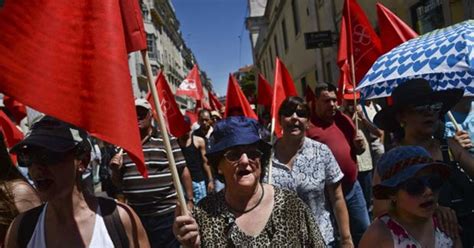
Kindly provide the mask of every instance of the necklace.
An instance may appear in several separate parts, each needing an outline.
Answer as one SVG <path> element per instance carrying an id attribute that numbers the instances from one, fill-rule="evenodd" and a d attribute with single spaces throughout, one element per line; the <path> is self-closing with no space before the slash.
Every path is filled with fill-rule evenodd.
<path id="1" fill-rule="evenodd" d="M 247 210 L 241 211 L 235 209 L 230 206 L 231 205 L 226 201 L 227 206 L 234 212 L 241 214 L 244 214 L 249 212 L 253 210 L 262 202 L 264 195 L 264 189 L 263 184 L 260 184 L 262 192 L 262 193 L 257 203 L 251 208 Z"/>

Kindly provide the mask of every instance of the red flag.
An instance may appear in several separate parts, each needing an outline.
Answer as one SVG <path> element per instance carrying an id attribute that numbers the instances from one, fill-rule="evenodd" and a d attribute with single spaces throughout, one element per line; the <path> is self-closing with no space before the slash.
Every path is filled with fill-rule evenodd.
<path id="1" fill-rule="evenodd" d="M 128 53 L 141 50 L 146 50 L 147 46 L 146 35 L 144 29 L 144 25 L 140 8 L 138 0 L 120 0 L 120 8 L 124 30 L 125 36 L 125 42 Z"/>
<path id="2" fill-rule="evenodd" d="M 281 104 L 287 97 L 292 96 L 296 96 L 298 95 L 292 78 L 287 69 L 280 59 L 277 56 L 276 61 L 276 65 L 274 81 L 273 95 L 272 104 L 271 117 L 275 119 L 275 133 L 277 137 L 281 137 L 282 131 L 279 123 L 278 112 Z"/>
<path id="3" fill-rule="evenodd" d="M 177 104 L 167 81 L 162 72 L 160 72 L 157 78 L 155 83 L 159 98 L 161 102 L 160 104 L 164 117 L 166 121 L 167 127 L 169 133 L 176 137 L 180 137 L 190 131 L 190 127 L 185 121 L 183 116 Z M 147 99 L 151 104 L 156 117 L 156 112 L 154 101 L 152 96 L 149 92 Z"/>
<path id="4" fill-rule="evenodd" d="M 213 110 L 220 111 L 220 110 L 222 107 L 222 105 L 216 96 L 210 91 L 209 90 L 208 95 L 211 109 Z"/>
<path id="5" fill-rule="evenodd" d="M 226 108 L 224 117 L 232 116 L 237 115 L 242 115 L 247 117 L 252 118 L 257 120 L 258 118 L 254 111 L 252 109 L 248 101 L 240 88 L 239 84 L 238 84 L 236 79 L 229 73 L 229 78 L 227 91 L 226 102 Z"/>
<path id="6" fill-rule="evenodd" d="M 356 85 L 365 75 L 375 61 L 381 54 L 381 44 L 379 38 L 371 26 L 368 19 L 359 5 L 356 0 L 345 0 L 341 24 L 339 49 L 338 54 L 338 64 L 340 68 L 347 60 L 349 65 L 351 64 L 351 55 L 354 59 L 355 81 Z"/>
<path id="7" fill-rule="evenodd" d="M 271 86 L 261 73 L 259 73 L 258 76 L 258 87 L 257 100 L 257 104 L 261 104 L 267 108 L 271 108 L 272 101 L 273 97 L 273 90 Z"/>
<path id="8" fill-rule="evenodd" d="M 27 116 L 26 108 L 25 105 L 19 102 L 13 98 L 6 95 L 4 95 L 3 100 L 5 107 L 14 118 L 14 121 L 19 124 L 21 120 Z"/>
<path id="9" fill-rule="evenodd" d="M 190 119 L 191 120 L 191 124 L 193 124 L 197 122 L 198 121 L 198 117 L 196 112 L 191 112 L 193 111 L 186 110 L 185 116 L 186 114 Z"/>
<path id="10" fill-rule="evenodd" d="M 56 1 L 6 1 L 0 13 L 0 91 L 37 110 L 85 129 L 92 135 L 107 142 L 123 147 L 134 161 L 142 175 L 147 177 L 135 109 L 129 70 L 125 37 L 129 34 L 124 33 L 121 7 L 117 0 L 83 1 L 54 0 Z"/>
<path id="11" fill-rule="evenodd" d="M 201 80 L 200 78 L 198 66 L 195 64 L 191 71 L 190 71 L 188 75 L 179 86 L 179 87 L 176 92 L 176 95 L 184 95 L 188 96 L 197 100 L 199 100 L 203 99 L 203 92 Z"/>
<path id="12" fill-rule="evenodd" d="M 380 30 L 380 36 L 382 44 L 383 50 L 383 54 L 389 51 L 393 48 L 406 41 L 418 36 L 418 34 L 414 31 L 404 22 L 387 8 L 381 4 L 377 2 L 377 11 L 378 23 Z"/>
<path id="13" fill-rule="evenodd" d="M 22 140 L 24 136 L 23 134 L 11 120 L 4 112 L 0 110 L 0 127 L 2 130 L 4 134 L 8 147 L 10 148 Z"/>

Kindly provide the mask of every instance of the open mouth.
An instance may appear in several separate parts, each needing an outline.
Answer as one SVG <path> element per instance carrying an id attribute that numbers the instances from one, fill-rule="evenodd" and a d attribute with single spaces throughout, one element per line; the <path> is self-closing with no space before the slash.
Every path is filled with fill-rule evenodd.
<path id="1" fill-rule="evenodd" d="M 436 203 L 432 200 L 428 201 L 427 201 L 421 204 L 420 203 L 420 207 L 425 208 L 430 208 Z"/>
<path id="2" fill-rule="evenodd" d="M 54 181 L 50 179 L 37 179 L 33 181 L 35 182 L 35 184 L 37 187 L 38 191 L 46 191 L 50 188 Z"/>
<path id="3" fill-rule="evenodd" d="M 239 177 L 243 177 L 248 175 L 252 173 L 248 170 L 240 170 L 242 171 L 238 171 L 237 174 Z"/>

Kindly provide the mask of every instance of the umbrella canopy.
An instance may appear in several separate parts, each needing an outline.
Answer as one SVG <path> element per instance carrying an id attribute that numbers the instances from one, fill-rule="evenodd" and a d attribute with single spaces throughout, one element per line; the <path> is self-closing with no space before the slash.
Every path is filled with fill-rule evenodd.
<path id="1" fill-rule="evenodd" d="M 360 91 L 363 99 L 369 99 L 390 96 L 395 87 L 409 79 L 416 78 L 423 78 L 429 81 L 432 88 L 436 91 L 454 88 L 460 88 L 465 89 L 465 95 L 474 95 L 474 20 L 470 20 L 442 29 L 436 30 L 408 41 L 391 50 L 391 51 L 378 58 L 356 89 Z"/>

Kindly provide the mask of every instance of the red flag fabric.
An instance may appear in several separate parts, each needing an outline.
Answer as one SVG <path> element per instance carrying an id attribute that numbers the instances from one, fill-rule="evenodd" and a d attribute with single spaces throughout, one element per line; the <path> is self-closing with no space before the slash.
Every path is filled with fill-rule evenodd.
<path id="1" fill-rule="evenodd" d="M 203 90 L 201 80 L 200 78 L 198 66 L 195 64 L 194 66 L 187 76 L 179 86 L 179 87 L 176 92 L 176 95 L 184 95 L 188 96 L 197 100 L 199 100 L 203 99 Z"/>
<path id="2" fill-rule="evenodd" d="M 120 4 L 117 0 L 83 1 L 54 0 L 56 1 L 6 1 L 0 13 L 0 91 L 37 110 L 85 129 L 92 135 L 107 142 L 120 146 L 126 150 L 143 176 L 147 178 L 138 126 L 128 64 L 127 51 Z"/>
<path id="3" fill-rule="evenodd" d="M 128 53 L 141 50 L 146 50 L 147 46 L 146 35 L 144 29 L 144 25 L 140 8 L 138 0 L 120 0 L 120 8 L 124 30 L 125 36 L 125 42 Z"/>
<path id="4" fill-rule="evenodd" d="M 404 22 L 397 16 L 382 4 L 378 3 L 376 4 L 377 10 L 378 23 L 380 30 L 380 37 L 384 54 L 389 51 L 393 48 L 406 41 L 418 36 L 418 34 L 414 31 Z"/>
<path id="5" fill-rule="evenodd" d="M 258 118 L 254 111 L 252 109 L 248 101 L 242 91 L 236 79 L 229 73 L 229 78 L 227 91 L 226 102 L 226 108 L 224 118 L 231 116 L 238 115 L 242 115 L 247 117 L 252 118 L 257 120 Z"/>
<path id="6" fill-rule="evenodd" d="M 338 55 L 338 64 L 340 68 L 347 60 L 349 65 L 351 64 L 351 55 L 354 59 L 354 69 L 356 85 L 365 75 L 377 58 L 382 54 L 381 44 L 379 38 L 371 26 L 369 21 L 362 9 L 358 4 L 356 0 L 345 0 L 340 32 L 340 39 Z"/>
<path id="7" fill-rule="evenodd" d="M 23 134 L 11 120 L 4 112 L 0 110 L 0 127 L 2 130 L 4 134 L 8 147 L 10 148 L 22 140 L 24 136 Z"/>
<path id="8" fill-rule="evenodd" d="M 273 96 L 272 102 L 271 117 L 275 119 L 275 133 L 277 137 L 281 137 L 282 133 L 281 127 L 279 123 L 278 112 L 282 102 L 289 96 L 296 96 L 298 95 L 292 78 L 287 69 L 281 60 L 277 56 L 276 61 L 276 66 L 274 79 Z"/>
<path id="9" fill-rule="evenodd" d="M 272 87 L 260 72 L 258 76 L 257 104 L 263 105 L 267 108 L 271 108 L 272 101 L 273 97 L 273 91 Z"/>
<path id="10" fill-rule="evenodd" d="M 161 102 L 160 103 L 164 118 L 165 118 L 168 131 L 170 134 L 176 137 L 180 137 L 190 131 L 190 126 L 185 122 L 184 117 L 181 112 L 176 102 L 173 94 L 165 77 L 161 71 L 157 78 L 155 83 L 159 98 Z M 151 104 L 156 117 L 156 111 L 154 101 L 152 96 L 149 92 L 147 99 Z"/>
<path id="11" fill-rule="evenodd" d="M 198 118 L 197 113 L 192 111 L 186 110 L 185 115 L 189 117 L 191 121 L 191 124 L 193 124 L 197 122 L 198 120 Z"/>
<path id="12" fill-rule="evenodd" d="M 13 117 L 15 122 L 18 124 L 22 121 L 21 120 L 27 116 L 26 107 L 25 105 L 19 102 L 13 98 L 6 95 L 4 95 L 3 100 L 5 107 Z"/>
<path id="13" fill-rule="evenodd" d="M 212 110 L 215 110 L 219 112 L 222 107 L 222 105 L 216 96 L 210 91 L 208 93 L 209 103 L 210 101 L 210 106 Z"/>

